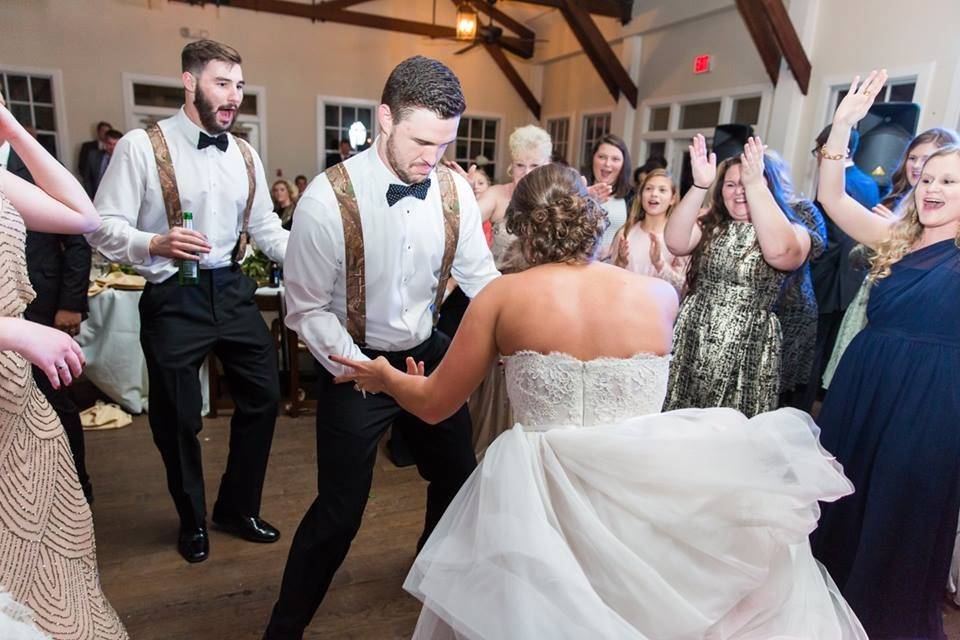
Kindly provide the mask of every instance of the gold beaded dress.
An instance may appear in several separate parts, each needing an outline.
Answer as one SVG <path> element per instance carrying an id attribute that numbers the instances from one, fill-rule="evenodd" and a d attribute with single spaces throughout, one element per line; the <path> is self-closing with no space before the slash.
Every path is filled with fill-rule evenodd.
<path id="1" fill-rule="evenodd" d="M 128 638 L 123 625 L 101 591 L 96 556 L 92 516 L 81 489 L 65 433 L 54 411 L 34 383 L 30 363 L 15 351 L 0 351 L 0 590 L 8 592 L 14 600 L 32 610 L 35 626 L 56 640 L 111 640 Z M 1 190 L 0 195 L 0 316 L 19 317 L 35 295 L 28 278 L 24 251 L 26 232 L 22 218 Z"/>

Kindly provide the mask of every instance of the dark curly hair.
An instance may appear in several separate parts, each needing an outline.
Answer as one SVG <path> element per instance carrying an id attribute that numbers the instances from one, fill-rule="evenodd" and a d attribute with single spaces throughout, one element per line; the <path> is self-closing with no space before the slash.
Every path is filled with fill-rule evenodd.
<path id="1" fill-rule="evenodd" d="M 467 109 L 459 78 L 447 67 L 439 61 L 417 55 L 404 60 L 394 68 L 387 80 L 383 90 L 380 103 L 389 106 L 394 123 L 400 122 L 411 109 L 418 108 L 428 109 L 442 119 L 447 119 L 460 116 Z"/>
<path id="2" fill-rule="evenodd" d="M 518 237 L 524 258 L 530 266 L 552 263 L 587 263 L 593 260 L 604 232 L 609 225 L 606 214 L 597 201 L 588 195 L 577 170 L 556 164 L 548 164 L 535 169 L 522 178 L 516 187 L 506 213 L 506 229 Z"/>

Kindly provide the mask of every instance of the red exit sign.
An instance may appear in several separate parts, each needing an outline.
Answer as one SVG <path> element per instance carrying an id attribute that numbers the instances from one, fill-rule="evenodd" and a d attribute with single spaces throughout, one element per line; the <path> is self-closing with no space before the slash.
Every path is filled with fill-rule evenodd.
<path id="1" fill-rule="evenodd" d="M 693 71 L 694 74 L 701 74 L 710 72 L 712 67 L 712 55 L 699 55 L 694 58 Z"/>

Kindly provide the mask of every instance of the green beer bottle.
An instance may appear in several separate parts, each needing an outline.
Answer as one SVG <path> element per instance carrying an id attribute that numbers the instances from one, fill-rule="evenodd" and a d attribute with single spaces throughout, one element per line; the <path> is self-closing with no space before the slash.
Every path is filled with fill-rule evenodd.
<path id="1" fill-rule="evenodd" d="M 196 285 L 198 282 L 198 273 L 199 261 L 181 259 L 179 262 L 179 269 L 178 280 L 180 285 Z M 194 230 L 192 212 L 183 211 L 183 229 Z"/>

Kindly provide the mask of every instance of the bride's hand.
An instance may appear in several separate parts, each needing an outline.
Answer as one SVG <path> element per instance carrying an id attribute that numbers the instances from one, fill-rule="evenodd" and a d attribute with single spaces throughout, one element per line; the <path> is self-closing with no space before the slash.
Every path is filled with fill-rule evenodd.
<path id="1" fill-rule="evenodd" d="M 335 377 L 334 382 L 338 384 L 352 382 L 356 385 L 358 391 L 377 393 L 385 391 L 389 374 L 394 370 L 387 359 L 381 356 L 371 361 L 358 361 L 335 355 L 330 355 L 330 360 L 350 368 L 351 372 Z M 414 376 L 425 376 L 425 366 L 423 362 L 418 362 L 409 356 L 406 362 L 407 374 Z"/>

